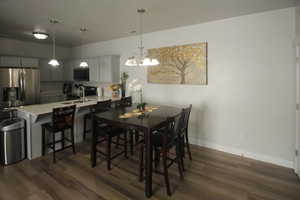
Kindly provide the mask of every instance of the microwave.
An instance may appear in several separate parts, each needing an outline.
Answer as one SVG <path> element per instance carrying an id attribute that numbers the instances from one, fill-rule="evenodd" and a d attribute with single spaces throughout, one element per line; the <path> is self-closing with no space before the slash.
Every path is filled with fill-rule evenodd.
<path id="1" fill-rule="evenodd" d="M 89 68 L 75 68 L 73 71 L 73 80 L 76 81 L 89 81 Z"/>

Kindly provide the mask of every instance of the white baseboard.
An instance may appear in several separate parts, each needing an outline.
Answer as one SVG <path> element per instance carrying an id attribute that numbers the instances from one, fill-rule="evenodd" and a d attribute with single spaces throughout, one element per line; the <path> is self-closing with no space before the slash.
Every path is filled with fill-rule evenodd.
<path id="1" fill-rule="evenodd" d="M 243 155 L 244 157 L 253 159 L 261 161 L 270 163 L 281 166 L 289 168 L 294 168 L 294 162 L 292 161 L 286 160 L 279 158 L 257 153 L 249 152 L 245 151 L 241 149 L 236 148 L 228 147 L 221 145 L 216 144 L 205 141 L 199 139 L 189 138 L 191 144 L 193 144 L 209 148 L 225 152 L 240 156 Z"/>

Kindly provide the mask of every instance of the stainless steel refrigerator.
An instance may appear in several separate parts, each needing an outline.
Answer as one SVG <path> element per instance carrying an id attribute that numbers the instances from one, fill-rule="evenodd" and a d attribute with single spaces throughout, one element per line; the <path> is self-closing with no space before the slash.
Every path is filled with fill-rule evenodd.
<path id="1" fill-rule="evenodd" d="M 38 68 L 26 68 L 4 67 L 0 67 L 0 104 L 2 104 L 2 107 L 12 107 L 24 105 L 28 105 L 35 104 L 39 103 L 40 83 L 40 72 Z"/>

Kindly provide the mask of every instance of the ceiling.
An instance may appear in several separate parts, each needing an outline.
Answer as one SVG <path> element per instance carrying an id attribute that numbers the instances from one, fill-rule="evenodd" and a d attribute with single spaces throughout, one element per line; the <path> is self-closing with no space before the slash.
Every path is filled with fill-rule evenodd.
<path id="1" fill-rule="evenodd" d="M 148 11 L 144 16 L 144 32 L 150 32 L 216 20 L 259 12 L 295 6 L 296 0 L 0 0 L 0 37 L 14 38 L 23 40 L 36 41 L 30 33 L 34 30 L 43 30 L 50 33 L 53 29 L 49 22 L 49 19 L 57 19 L 61 23 L 55 26 L 57 43 L 63 46 L 70 47 L 93 42 L 109 40 L 132 35 L 131 30 L 137 30 L 138 21 L 137 8 L 144 8 Z M 88 32 L 81 34 L 79 30 L 82 27 L 88 28 Z M 52 43 L 49 37 L 46 41 L 37 41 L 44 43 Z"/>

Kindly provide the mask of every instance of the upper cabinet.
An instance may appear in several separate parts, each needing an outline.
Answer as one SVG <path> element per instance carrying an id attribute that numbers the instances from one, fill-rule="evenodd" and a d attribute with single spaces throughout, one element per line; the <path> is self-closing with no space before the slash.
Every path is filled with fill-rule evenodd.
<path id="1" fill-rule="evenodd" d="M 92 58 L 87 60 L 89 67 L 89 75 L 90 81 L 98 82 L 100 77 L 99 70 L 100 72 L 100 67 L 99 60 L 96 58 Z"/>
<path id="2" fill-rule="evenodd" d="M 19 57 L 13 56 L 0 56 L 0 67 L 39 67 L 39 60 L 36 58 Z"/>
<path id="3" fill-rule="evenodd" d="M 39 67 L 39 59 L 35 58 L 21 58 L 21 66 L 24 67 Z"/>
<path id="4" fill-rule="evenodd" d="M 103 56 L 94 58 L 82 59 L 65 60 L 64 65 L 63 72 L 65 81 L 74 81 L 73 76 L 73 72 L 75 68 L 80 68 L 79 64 L 80 66 L 81 61 L 85 61 L 88 63 L 89 73 L 89 78 L 91 82 L 111 83 L 120 81 L 120 56 L 116 56 L 115 55 L 111 56 Z"/>
<path id="5" fill-rule="evenodd" d="M 53 67 L 47 63 L 50 61 L 47 59 L 42 59 L 39 64 L 40 66 L 40 78 L 42 82 L 57 81 L 64 81 L 64 77 L 63 75 L 64 71 L 63 71 L 64 69 L 62 61 L 58 61 L 60 62 L 60 65 L 57 67 Z"/>
<path id="6" fill-rule="evenodd" d="M 99 59 L 99 81 L 101 82 L 110 83 L 119 82 L 120 80 L 120 56 L 116 56 L 115 55 L 111 56 L 101 56 Z"/>
<path id="7" fill-rule="evenodd" d="M 0 59 L 0 67 L 21 67 L 21 59 L 20 57 L 8 56 L 1 56 Z"/>

